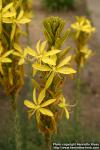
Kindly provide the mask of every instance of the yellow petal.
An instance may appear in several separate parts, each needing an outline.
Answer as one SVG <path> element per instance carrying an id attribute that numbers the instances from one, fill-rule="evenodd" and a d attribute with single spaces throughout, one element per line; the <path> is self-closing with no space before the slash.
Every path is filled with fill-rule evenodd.
<path id="1" fill-rule="evenodd" d="M 55 50 L 57 49 L 49 51 L 46 53 L 46 56 L 51 56 L 61 52 L 61 50 Z"/>
<path id="2" fill-rule="evenodd" d="M 69 113 L 66 107 L 65 109 L 64 109 L 66 114 L 66 118 L 69 119 Z"/>
<path id="3" fill-rule="evenodd" d="M 17 23 L 21 24 L 25 24 L 30 22 L 31 20 L 28 18 L 24 17 L 19 20 L 16 20 Z"/>
<path id="4" fill-rule="evenodd" d="M 35 104 L 37 104 L 36 95 L 36 89 L 34 87 L 33 94 L 33 100 Z"/>
<path id="5" fill-rule="evenodd" d="M 45 88 L 48 89 L 52 82 L 54 77 L 54 72 L 52 72 L 48 79 L 46 83 Z"/>
<path id="6" fill-rule="evenodd" d="M 16 28 L 16 24 L 12 24 L 11 37 L 10 35 L 11 42 L 13 39 L 15 34 Z"/>
<path id="7" fill-rule="evenodd" d="M 13 50 L 9 50 L 9 51 L 4 53 L 2 57 L 3 57 L 3 58 L 8 56 L 13 53 Z"/>
<path id="8" fill-rule="evenodd" d="M 38 104 L 42 104 L 41 103 L 43 100 L 45 96 L 45 92 L 46 92 L 44 88 L 42 91 L 41 89 L 41 91 L 38 98 Z"/>
<path id="9" fill-rule="evenodd" d="M 3 8 L 2 13 L 3 13 L 10 9 L 13 5 L 12 1 L 11 3 L 10 3 Z"/>
<path id="10" fill-rule="evenodd" d="M 23 65 L 25 61 L 24 58 L 21 58 L 18 63 L 18 65 Z"/>
<path id="11" fill-rule="evenodd" d="M 55 99 L 52 99 L 48 100 L 41 104 L 41 107 L 45 107 L 55 102 L 57 100 Z"/>
<path id="12" fill-rule="evenodd" d="M 28 107 L 28 108 L 35 109 L 36 107 L 36 105 L 32 103 L 32 102 L 28 100 L 24 100 L 24 105 Z"/>
<path id="13" fill-rule="evenodd" d="M 32 56 L 36 56 L 36 52 L 32 49 L 29 47 L 28 46 L 25 50 L 27 53 L 28 54 Z"/>
<path id="14" fill-rule="evenodd" d="M 43 62 L 48 64 L 51 65 L 55 66 L 56 65 L 54 60 L 48 57 L 43 57 L 42 60 Z"/>
<path id="15" fill-rule="evenodd" d="M 76 73 L 76 70 L 75 70 L 71 68 L 67 68 L 69 67 L 65 68 L 67 67 L 63 67 L 59 68 L 55 71 L 62 74 L 71 74 Z"/>
<path id="16" fill-rule="evenodd" d="M 60 64 L 56 67 L 59 68 L 63 66 L 68 64 L 72 57 L 73 56 L 69 56 L 65 58 L 59 63 Z"/>
<path id="17" fill-rule="evenodd" d="M 52 117 L 54 116 L 52 112 L 48 109 L 42 108 L 40 108 L 39 111 L 44 115 L 46 115 Z"/>
<path id="18" fill-rule="evenodd" d="M 46 66 L 47 65 L 34 64 L 33 63 L 32 67 L 38 70 L 43 71 L 51 71 L 50 67 Z"/>
<path id="19" fill-rule="evenodd" d="M 18 52 L 22 52 L 22 49 L 19 44 L 15 43 L 14 42 L 14 47 Z"/>
<path id="20" fill-rule="evenodd" d="M 9 58 L 2 58 L 1 62 L 4 63 L 11 63 L 13 61 Z"/>
<path id="21" fill-rule="evenodd" d="M 40 39 L 37 43 L 36 48 L 37 52 L 40 53 Z"/>
<path id="22" fill-rule="evenodd" d="M 42 43 L 40 47 L 40 52 L 43 53 L 43 50 L 44 52 L 46 47 L 47 41 L 45 41 L 43 42 Z"/>
<path id="23" fill-rule="evenodd" d="M 22 18 L 24 14 L 24 13 L 23 9 L 21 9 L 17 18 L 18 20 Z"/>

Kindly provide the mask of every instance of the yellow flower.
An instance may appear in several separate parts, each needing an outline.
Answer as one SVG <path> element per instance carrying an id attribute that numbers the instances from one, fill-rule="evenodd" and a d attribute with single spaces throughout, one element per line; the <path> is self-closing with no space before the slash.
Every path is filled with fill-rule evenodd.
<path id="1" fill-rule="evenodd" d="M 54 116 L 51 110 L 50 110 L 44 107 L 46 107 L 50 105 L 56 101 L 56 99 L 50 99 L 43 102 L 43 101 L 45 97 L 45 89 L 42 90 L 39 95 L 37 99 L 36 96 L 36 89 L 34 89 L 33 92 L 33 102 L 32 102 L 28 100 L 26 100 L 24 101 L 24 105 L 30 109 L 29 115 L 32 116 L 35 112 L 36 116 L 36 119 L 39 124 L 40 120 L 40 116 L 41 114 L 44 115 L 51 117 L 53 117 Z"/>
<path id="2" fill-rule="evenodd" d="M 17 12 L 16 15 L 12 18 L 11 19 L 12 25 L 11 38 L 10 36 L 11 40 L 13 40 L 15 33 L 16 29 L 18 28 L 20 24 L 25 24 L 30 22 L 32 20 L 30 18 L 26 17 L 24 12 L 23 9 L 20 9 L 19 14 Z M 13 8 L 13 9 L 16 13 L 16 9 Z"/>
<path id="3" fill-rule="evenodd" d="M 9 51 L 3 53 L 3 48 L 1 44 L 1 41 L 0 43 L 0 73 L 3 74 L 4 74 L 3 68 L 2 65 L 7 63 L 11 63 L 13 61 L 9 58 L 8 57 L 11 53 L 12 55 L 13 50 L 9 50 Z"/>
<path id="4" fill-rule="evenodd" d="M 13 55 L 14 55 L 20 58 L 18 64 L 19 65 L 23 65 L 25 61 L 25 59 L 27 55 L 27 50 L 26 49 L 24 50 L 20 47 L 21 46 L 16 43 L 14 43 L 15 52 L 14 50 Z"/>
<path id="5" fill-rule="evenodd" d="M 45 61 L 46 64 L 45 65 L 43 64 L 44 65 L 36 63 L 32 65 L 34 69 L 35 67 L 36 70 L 45 71 L 49 71 L 50 73 L 50 75 L 46 83 L 45 89 L 46 88 L 47 89 L 51 84 L 53 80 L 55 73 L 66 74 L 72 74 L 77 72 L 75 70 L 71 68 L 66 66 L 67 65 L 68 65 L 71 60 L 71 56 L 64 57 L 66 58 L 64 59 L 57 65 L 56 64 L 57 60 L 57 56 L 55 55 L 54 54 L 51 58 L 52 61 L 54 61 L 54 65 L 49 65 L 51 64 L 47 61 Z"/>
<path id="6" fill-rule="evenodd" d="M 87 17 L 76 17 L 76 22 L 71 25 L 71 28 L 75 30 L 76 32 L 76 38 L 78 38 L 81 32 L 87 33 L 90 34 L 95 31 L 95 30 L 94 26 L 93 28 L 89 20 L 87 19 L 85 18 Z"/>
<path id="7" fill-rule="evenodd" d="M 38 40 L 36 47 L 36 51 L 28 47 L 27 50 L 29 55 L 30 55 L 36 58 L 36 60 L 40 63 L 42 62 L 40 61 L 45 62 L 49 62 L 49 64 L 54 65 L 54 61 L 48 57 L 55 55 L 54 54 L 60 53 L 59 52 L 62 50 L 53 49 L 49 51 L 46 51 L 46 47 L 47 41 L 42 42 L 42 43 L 39 41 Z"/>
<path id="8" fill-rule="evenodd" d="M 16 13 L 12 11 L 11 10 L 12 6 L 13 8 L 13 3 L 10 3 L 3 8 L 2 4 L 2 0 L 0 0 L 0 35 L 2 31 L 2 23 L 11 23 L 11 20 L 10 20 L 14 15 L 15 17 Z"/>
<path id="9" fill-rule="evenodd" d="M 65 103 L 65 99 L 63 95 L 61 98 L 61 103 L 58 104 L 59 107 L 63 109 L 64 109 L 66 116 L 67 119 L 69 119 L 69 113 L 67 107 L 69 106 L 71 106 Z"/>

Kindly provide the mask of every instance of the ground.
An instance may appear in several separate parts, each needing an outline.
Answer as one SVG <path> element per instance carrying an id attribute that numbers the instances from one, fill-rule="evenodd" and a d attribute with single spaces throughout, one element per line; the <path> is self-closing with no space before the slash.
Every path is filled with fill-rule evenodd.
<path id="1" fill-rule="evenodd" d="M 80 101 L 81 111 L 80 118 L 82 126 L 84 127 L 87 133 L 88 130 L 90 134 L 95 134 L 97 138 L 97 142 L 98 141 L 100 140 L 100 116 L 99 118 L 100 112 L 100 101 L 99 103 L 100 97 L 100 65 L 99 67 L 100 61 L 100 49 L 99 51 L 100 46 L 99 42 L 100 36 L 100 34 L 98 39 L 98 34 L 96 33 L 92 39 L 90 43 L 90 47 L 93 49 L 94 55 L 88 62 L 87 66 L 82 70 L 81 77 L 81 103 Z M 93 15 L 88 11 L 89 0 L 88 1 L 88 3 L 83 2 L 82 4 L 79 4 L 78 8 L 73 11 L 63 12 L 49 12 L 42 8 L 39 0 L 35 1 L 34 2 L 34 16 L 31 23 L 29 28 L 32 47 L 35 47 L 36 43 L 39 39 L 43 40 L 44 39 L 43 34 L 43 28 L 42 21 L 43 21 L 45 17 L 52 16 L 59 16 L 67 20 L 68 24 L 67 22 L 66 28 L 67 27 L 71 24 L 70 23 L 74 21 L 76 15 L 88 15 L 89 19 Z M 10 130 L 11 130 L 10 126 L 11 120 L 11 110 L 9 97 L 4 99 L 5 95 L 1 87 L 0 98 L 0 150 L 8 150 L 8 149 L 6 149 L 3 143 L 3 140 L 6 140 L 5 144 L 9 144 L 10 139 L 9 134 Z M 73 98 L 73 94 L 74 88 L 71 82 L 69 80 L 65 85 L 64 92 L 69 98 L 69 99 Z M 28 88 L 25 86 L 22 93 L 24 98 L 26 96 L 25 92 L 29 93 L 28 92 Z M 95 24 L 93 19 L 92 21 L 95 26 L 100 21 L 95 19 Z M 25 38 L 21 40 L 24 46 L 27 41 Z M 97 25 L 97 32 L 100 32 L 100 30 Z M 64 121 L 64 125 L 62 122 L 62 126 L 66 126 Z M 98 15 L 96 16 L 94 17 L 98 17 Z M 8 148 L 11 150 L 13 149 Z M 96 139 L 93 140 L 96 141 Z M 6 138 L 9 137 L 8 139 Z"/>

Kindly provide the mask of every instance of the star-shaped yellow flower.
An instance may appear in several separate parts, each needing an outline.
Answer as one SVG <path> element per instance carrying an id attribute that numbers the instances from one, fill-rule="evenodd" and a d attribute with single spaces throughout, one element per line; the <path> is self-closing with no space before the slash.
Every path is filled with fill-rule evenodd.
<path id="1" fill-rule="evenodd" d="M 49 71 L 50 73 L 50 75 L 46 83 L 46 89 L 50 86 L 53 80 L 54 76 L 56 73 L 65 74 L 72 74 L 77 72 L 73 69 L 67 66 L 71 60 L 71 56 L 64 57 L 66 58 L 62 60 L 58 65 L 56 64 L 57 60 L 57 56 L 55 55 L 53 55 L 51 59 L 52 60 L 54 61 L 54 65 L 50 65 L 50 64 L 47 60 L 47 63 L 45 60 L 45 64 L 41 65 L 43 64 L 40 64 L 36 63 L 32 65 L 33 67 L 34 68 L 41 71 Z"/>
<path id="2" fill-rule="evenodd" d="M 44 101 L 43 101 L 45 97 L 45 89 L 42 90 L 39 95 L 37 99 L 36 96 L 36 89 L 34 89 L 33 92 L 33 102 L 29 101 L 30 100 L 25 100 L 24 103 L 24 105 L 30 109 L 29 114 L 31 116 L 34 114 L 36 114 L 36 119 L 39 124 L 40 118 L 41 113 L 43 115 L 45 115 L 51 117 L 53 117 L 54 116 L 52 112 L 52 111 L 47 108 L 46 107 L 50 105 L 56 101 L 56 99 L 51 99 Z"/>
<path id="3" fill-rule="evenodd" d="M 66 116 L 67 119 L 69 119 L 69 113 L 67 107 L 70 105 L 66 104 L 64 96 L 62 96 L 61 101 L 58 105 L 60 108 L 64 109 Z"/>
<path id="4" fill-rule="evenodd" d="M 16 12 L 12 11 L 11 8 L 13 7 L 13 3 L 10 3 L 3 8 L 2 4 L 2 0 L 0 0 L 0 34 L 2 30 L 2 23 L 11 23 L 11 20 L 10 19 L 16 15 Z"/>
<path id="5" fill-rule="evenodd" d="M 39 41 L 38 41 L 36 46 L 36 50 L 34 50 L 28 47 L 27 50 L 29 55 L 30 55 L 36 58 L 37 62 L 41 63 L 41 60 L 43 62 L 47 62 L 52 65 L 54 65 L 54 61 L 51 59 L 49 57 L 61 52 L 61 50 L 53 49 L 52 47 L 52 50 L 46 51 L 46 47 L 47 41 L 42 42 L 42 43 Z"/>
<path id="6" fill-rule="evenodd" d="M 11 17 L 12 25 L 11 38 L 10 36 L 11 40 L 13 40 L 16 30 L 16 26 L 18 28 L 20 24 L 25 24 L 30 22 L 32 20 L 26 16 L 25 15 L 25 14 L 22 8 L 20 8 L 19 13 L 16 13 L 16 14 L 12 19 Z M 16 12 L 16 9 L 13 8 L 14 11 Z"/>
<path id="7" fill-rule="evenodd" d="M 21 46 L 16 43 L 14 43 L 14 47 L 15 51 L 14 50 L 13 55 L 17 56 L 18 58 L 19 56 L 19 60 L 18 65 L 23 65 L 25 61 L 25 59 L 27 55 L 27 50 L 25 48 L 24 50 L 20 47 Z"/>

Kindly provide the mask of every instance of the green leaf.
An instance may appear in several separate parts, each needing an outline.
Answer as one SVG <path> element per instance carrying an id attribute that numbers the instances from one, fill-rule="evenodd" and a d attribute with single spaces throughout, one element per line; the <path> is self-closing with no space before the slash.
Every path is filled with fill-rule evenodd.
<path id="1" fill-rule="evenodd" d="M 42 104 L 41 103 L 43 100 L 45 96 L 45 95 L 46 92 L 44 88 L 42 91 L 41 89 L 41 91 L 38 98 L 38 104 Z"/>
<path id="2" fill-rule="evenodd" d="M 46 83 L 45 88 L 48 89 L 52 82 L 54 77 L 54 72 L 52 72 L 49 77 Z"/>
<path id="3" fill-rule="evenodd" d="M 45 65 L 37 64 L 33 64 L 32 67 L 38 70 L 43 71 L 51 71 L 51 68 Z"/>
<path id="4" fill-rule="evenodd" d="M 36 107 L 37 106 L 28 100 L 24 100 L 24 105 L 28 107 L 28 108 L 35 109 Z"/>
<path id="5" fill-rule="evenodd" d="M 45 107 L 55 102 L 57 100 L 55 99 L 52 99 L 48 100 L 41 104 L 41 107 Z"/>
<path id="6" fill-rule="evenodd" d="M 59 68 L 63 66 L 68 64 L 72 57 L 73 56 L 69 56 L 65 58 L 59 63 L 60 64 L 56 67 Z"/>
<path id="7" fill-rule="evenodd" d="M 65 67 L 60 67 L 62 68 L 57 68 L 56 72 L 58 72 L 62 74 L 71 74 L 76 73 L 76 70 L 75 70 L 71 68 Z"/>
<path id="8" fill-rule="evenodd" d="M 39 111 L 44 115 L 46 115 L 52 117 L 54 116 L 52 112 L 48 109 L 42 108 L 40 108 Z"/>

